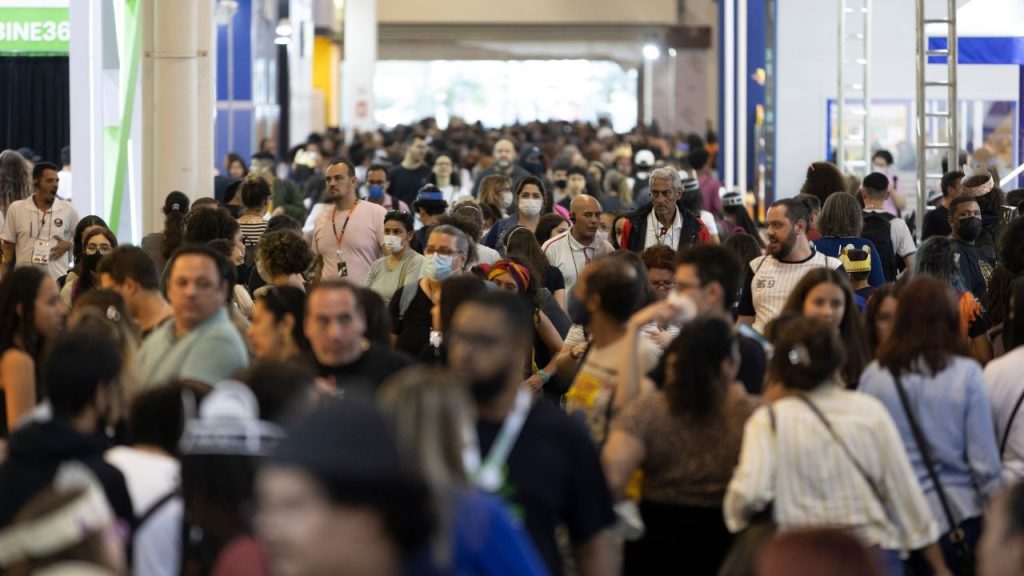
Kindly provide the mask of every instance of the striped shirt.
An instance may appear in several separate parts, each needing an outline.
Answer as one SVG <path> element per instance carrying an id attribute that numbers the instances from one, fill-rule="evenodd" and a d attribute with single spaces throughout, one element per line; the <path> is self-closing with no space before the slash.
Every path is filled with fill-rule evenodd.
<path id="1" fill-rule="evenodd" d="M 812 250 L 811 256 L 801 262 L 785 262 L 770 256 L 760 256 L 750 262 L 751 273 L 747 274 L 747 282 L 740 300 L 739 314 L 743 316 L 754 316 L 753 328 L 763 335 L 766 325 L 779 316 L 789 295 L 806 273 L 813 269 L 827 266 L 833 269 L 841 268 L 841 261 Z"/>
<path id="2" fill-rule="evenodd" d="M 723 506 L 726 525 L 734 533 L 746 528 L 752 516 L 772 503 L 775 522 L 784 530 L 806 527 L 843 527 L 853 529 L 869 544 L 889 550 L 916 550 L 936 541 L 939 535 L 938 527 L 906 454 L 898 431 L 885 407 L 876 399 L 864 394 L 844 390 L 833 384 L 826 384 L 806 395 L 826 417 L 838 435 L 881 492 L 884 502 L 880 503 L 848 454 L 837 443 L 818 417 L 799 398 L 784 398 L 773 403 L 775 427 L 773 431 L 767 407 L 758 408 L 746 423 L 738 466 L 728 487 Z"/>
<path id="3" fill-rule="evenodd" d="M 259 240 L 266 231 L 267 227 L 267 220 L 260 220 L 254 221 L 239 222 L 239 226 L 241 230 L 243 244 L 248 248 L 258 246 Z"/>

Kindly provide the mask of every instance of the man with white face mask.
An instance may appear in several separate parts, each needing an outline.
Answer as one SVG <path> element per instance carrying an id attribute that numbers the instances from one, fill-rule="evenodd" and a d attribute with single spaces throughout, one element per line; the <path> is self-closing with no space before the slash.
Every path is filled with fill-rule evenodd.
<path id="1" fill-rule="evenodd" d="M 475 248 L 464 232 L 451 225 L 441 225 L 434 228 L 428 237 L 418 280 L 409 282 L 394 292 L 388 307 L 392 323 L 392 340 L 395 348 L 417 357 L 428 344 L 432 323 L 431 308 L 439 301 L 441 284 L 446 279 L 465 270 L 467 263 L 475 258 Z"/>
<path id="2" fill-rule="evenodd" d="M 383 247 L 387 255 L 374 262 L 371 266 L 365 285 L 368 288 L 379 294 L 387 306 L 394 292 L 408 283 L 418 279 L 424 257 L 410 248 L 410 241 L 413 236 L 413 222 L 412 215 L 406 211 L 392 210 L 385 214 Z"/>

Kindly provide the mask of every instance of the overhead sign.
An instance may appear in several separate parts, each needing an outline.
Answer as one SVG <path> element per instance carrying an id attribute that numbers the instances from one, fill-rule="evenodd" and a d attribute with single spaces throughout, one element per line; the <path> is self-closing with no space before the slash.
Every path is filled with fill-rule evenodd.
<path id="1" fill-rule="evenodd" d="M 70 44 L 70 31 L 69 8 L 31 7 L 14 7 L 0 8 L 0 52 L 35 53 L 41 52 L 52 53 L 68 53 Z"/>

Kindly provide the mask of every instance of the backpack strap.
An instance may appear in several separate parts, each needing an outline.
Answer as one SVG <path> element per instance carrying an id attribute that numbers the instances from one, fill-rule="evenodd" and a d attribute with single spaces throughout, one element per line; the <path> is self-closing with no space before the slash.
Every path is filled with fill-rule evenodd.
<path id="1" fill-rule="evenodd" d="M 1003 458 L 1008 442 L 1014 421 L 1024 400 L 1024 392 L 1023 390 L 1014 406 L 1009 419 L 1007 426 L 1000 444 L 1000 457 Z"/>
<path id="2" fill-rule="evenodd" d="M 181 496 L 181 492 L 180 487 L 176 487 L 170 491 L 155 502 L 143 513 L 137 516 L 134 523 L 133 532 L 137 532 L 141 527 L 168 503 L 174 499 Z"/>

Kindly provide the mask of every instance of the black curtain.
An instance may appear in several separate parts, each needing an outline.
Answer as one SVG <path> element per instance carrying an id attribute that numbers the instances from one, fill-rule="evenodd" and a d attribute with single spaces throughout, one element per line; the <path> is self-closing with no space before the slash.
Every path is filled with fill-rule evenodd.
<path id="1" fill-rule="evenodd" d="M 44 160 L 60 165 L 60 152 L 63 147 L 70 144 L 70 107 L 69 58 L 65 56 L 0 56 L 0 149 L 29 147 Z"/>

